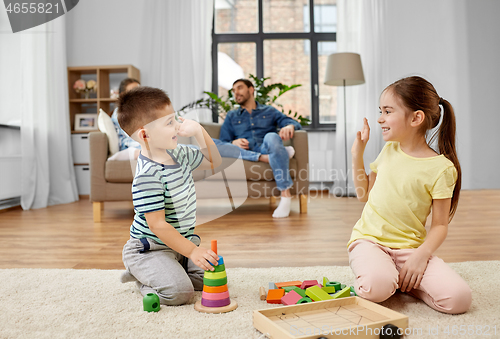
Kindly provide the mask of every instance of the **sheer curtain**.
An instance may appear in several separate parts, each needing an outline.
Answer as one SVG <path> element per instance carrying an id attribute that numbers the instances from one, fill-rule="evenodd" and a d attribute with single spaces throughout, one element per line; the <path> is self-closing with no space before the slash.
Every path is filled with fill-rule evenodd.
<path id="1" fill-rule="evenodd" d="M 357 133 L 362 127 L 364 116 L 368 119 L 371 128 L 370 139 L 365 150 L 365 167 L 369 172 L 369 163 L 373 162 L 384 145 L 380 129 L 377 122 L 378 116 L 379 97 L 383 89 L 388 85 L 389 76 L 387 42 L 387 27 L 385 23 L 387 19 L 387 0 L 337 0 L 338 14 L 338 25 L 337 42 L 338 52 L 354 52 L 360 54 L 365 78 L 365 84 L 361 85 L 346 87 L 347 142 L 348 168 L 351 169 L 351 148 Z M 344 100 L 338 100 L 337 119 L 336 142 L 336 163 L 337 173 L 343 173 L 345 169 L 344 115 Z M 346 175 L 341 174 L 335 186 L 335 190 L 344 190 Z M 351 170 L 349 170 L 349 192 L 354 194 L 354 189 Z M 338 98 L 343 98 L 343 87 L 338 87 Z"/>
<path id="2" fill-rule="evenodd" d="M 11 118 L 20 120 L 21 130 L 21 149 L 22 155 L 21 180 L 19 184 L 22 188 L 21 205 L 23 209 L 40 208 L 50 205 L 73 202 L 78 200 L 78 196 L 71 152 L 68 98 L 66 67 L 65 23 L 64 16 L 42 25 L 16 34 L 3 31 L 0 40 L 0 54 L 9 53 L 16 56 L 12 64 L 2 76 L 2 82 L 7 82 L 12 84 L 8 91 L 0 91 L 0 100 L 9 102 L 4 106 L 14 109 L 15 113 L 9 112 Z M 8 40 L 13 44 L 6 44 Z M 4 11 L 2 18 L 6 16 Z"/>
<path id="3" fill-rule="evenodd" d="M 144 3 L 145 7 L 142 29 L 142 42 L 143 64 L 148 64 L 152 72 L 142 75 L 142 82 L 150 86 L 162 88 L 168 93 L 173 103 L 174 109 L 178 109 L 187 104 L 202 97 L 204 91 L 211 91 L 211 78 L 212 74 L 211 55 L 213 9 L 214 5 L 213 0 L 170 1 L 158 0 L 149 0 Z M 203 112 L 193 112 L 196 116 L 189 117 L 200 121 L 211 121 L 211 112 L 207 110 Z"/>

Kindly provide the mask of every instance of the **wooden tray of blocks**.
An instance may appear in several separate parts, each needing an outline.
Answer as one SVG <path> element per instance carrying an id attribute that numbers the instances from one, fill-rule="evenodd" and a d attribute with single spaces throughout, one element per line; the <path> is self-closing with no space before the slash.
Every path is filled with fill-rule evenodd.
<path id="1" fill-rule="evenodd" d="M 380 338 L 381 333 L 389 334 L 386 325 L 391 324 L 400 328 L 393 327 L 390 331 L 398 332 L 403 335 L 408 326 L 408 317 L 404 315 L 374 303 L 358 297 L 348 297 L 340 299 L 329 300 L 297 305 L 293 305 L 261 310 L 255 310 L 253 314 L 253 324 L 256 329 L 274 339 L 298 338 L 302 339 L 317 338 Z"/>

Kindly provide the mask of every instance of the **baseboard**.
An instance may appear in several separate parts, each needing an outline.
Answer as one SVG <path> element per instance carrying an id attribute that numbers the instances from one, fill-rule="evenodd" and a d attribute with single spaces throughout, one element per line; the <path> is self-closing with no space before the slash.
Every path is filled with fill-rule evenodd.
<path id="1" fill-rule="evenodd" d="M 7 211 L 13 209 L 20 208 L 21 206 L 21 197 L 13 197 L 15 198 L 11 198 L 0 200 L 0 212 Z"/>

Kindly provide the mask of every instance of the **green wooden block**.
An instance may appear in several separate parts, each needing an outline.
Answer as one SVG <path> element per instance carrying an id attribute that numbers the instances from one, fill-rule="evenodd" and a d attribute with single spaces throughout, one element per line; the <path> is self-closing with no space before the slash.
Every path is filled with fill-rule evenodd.
<path id="1" fill-rule="evenodd" d="M 295 286 L 286 286 L 281 289 L 284 289 L 286 293 L 291 292 L 289 291 L 295 290 L 293 289 L 297 287 Z"/>
<path id="2" fill-rule="evenodd" d="M 309 297 L 304 297 L 300 299 L 299 299 L 296 304 L 301 304 L 313 302 L 312 301 Z"/>
<path id="3" fill-rule="evenodd" d="M 352 294 L 354 295 L 352 296 L 357 296 L 357 295 L 353 286 L 350 286 L 351 295 Z"/>
<path id="4" fill-rule="evenodd" d="M 204 276 L 203 281 L 204 285 L 211 286 L 221 286 L 227 284 L 227 277 L 226 277 L 219 279 L 208 279 L 205 277 Z"/>
<path id="5" fill-rule="evenodd" d="M 294 286 L 293 290 L 303 297 L 307 297 L 306 296 L 305 290 L 301 289 L 298 287 Z"/>
<path id="6" fill-rule="evenodd" d="M 306 295 L 310 297 L 312 300 L 317 301 L 327 300 L 334 299 L 334 298 L 320 288 L 319 286 L 315 285 L 306 289 Z"/>
<path id="7" fill-rule="evenodd" d="M 327 286 L 328 282 L 329 284 L 329 279 L 327 277 L 323 277 L 323 285 L 324 287 Z"/>
<path id="8" fill-rule="evenodd" d="M 223 263 L 222 265 L 212 266 L 214 267 L 214 271 L 212 272 L 221 272 L 225 271 L 225 266 Z"/>
<path id="9" fill-rule="evenodd" d="M 334 295 L 333 296 L 332 298 L 335 299 L 346 297 L 350 297 L 350 291 L 351 293 L 350 287 L 346 287 Z"/>
<path id="10" fill-rule="evenodd" d="M 225 271 L 219 272 L 209 271 L 205 271 L 204 276 L 204 278 L 209 279 L 221 279 L 227 276 Z"/>

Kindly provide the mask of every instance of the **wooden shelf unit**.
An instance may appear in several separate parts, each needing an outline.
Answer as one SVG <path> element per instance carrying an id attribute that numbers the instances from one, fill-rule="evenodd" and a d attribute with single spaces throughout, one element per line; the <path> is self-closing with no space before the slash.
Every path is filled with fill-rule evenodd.
<path id="1" fill-rule="evenodd" d="M 68 67 L 68 83 L 70 124 L 72 133 L 89 133 L 87 132 L 74 131 L 74 124 L 75 114 L 79 113 L 83 113 L 83 105 L 96 105 L 96 111 L 91 113 L 98 113 L 101 108 L 110 115 L 112 114 L 110 108 L 112 103 L 116 102 L 116 99 L 110 98 L 110 74 L 119 73 L 123 73 L 125 77 L 135 78 L 140 82 L 140 71 L 135 67 L 131 65 L 110 65 L 106 66 L 94 66 L 72 67 Z M 82 78 L 82 75 L 88 77 L 92 74 L 91 78 L 97 82 L 97 93 L 92 94 L 92 97 L 88 99 L 82 98 L 82 94 L 76 93 L 73 89 L 73 85 L 77 80 Z"/>

